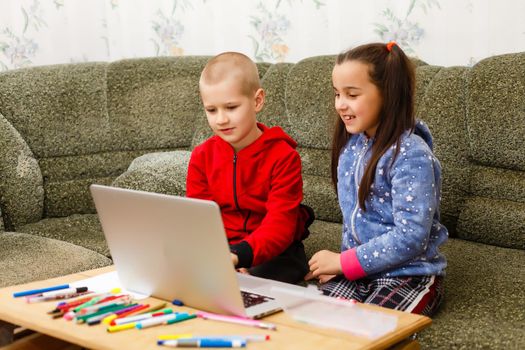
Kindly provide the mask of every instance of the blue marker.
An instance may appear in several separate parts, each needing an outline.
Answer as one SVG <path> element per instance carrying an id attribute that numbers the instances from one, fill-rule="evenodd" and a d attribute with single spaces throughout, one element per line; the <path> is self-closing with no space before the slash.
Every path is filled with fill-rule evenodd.
<path id="1" fill-rule="evenodd" d="M 38 289 L 30 290 L 19 292 L 13 293 L 13 297 L 19 297 L 37 294 L 40 294 L 46 292 L 60 290 L 69 288 L 69 284 L 63 284 L 65 285 L 61 285 L 50 287 Z"/>
<path id="2" fill-rule="evenodd" d="M 235 348 L 246 347 L 246 341 L 242 339 L 225 339 L 217 338 L 213 339 L 195 338 L 184 338 L 186 339 L 168 340 L 158 340 L 156 344 L 171 347 L 184 347 L 207 348 Z"/>
<path id="3" fill-rule="evenodd" d="M 180 306 L 184 306 L 184 303 L 180 300 L 176 299 L 175 298 L 172 302 L 173 305 Z"/>

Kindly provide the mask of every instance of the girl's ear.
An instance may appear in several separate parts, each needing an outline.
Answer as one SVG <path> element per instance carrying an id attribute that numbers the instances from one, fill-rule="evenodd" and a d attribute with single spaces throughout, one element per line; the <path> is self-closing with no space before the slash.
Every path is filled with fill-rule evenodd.
<path id="1" fill-rule="evenodd" d="M 255 103 L 255 110 L 256 112 L 260 112 L 262 110 L 265 100 L 265 91 L 261 88 L 259 88 L 256 92 L 254 97 Z"/>

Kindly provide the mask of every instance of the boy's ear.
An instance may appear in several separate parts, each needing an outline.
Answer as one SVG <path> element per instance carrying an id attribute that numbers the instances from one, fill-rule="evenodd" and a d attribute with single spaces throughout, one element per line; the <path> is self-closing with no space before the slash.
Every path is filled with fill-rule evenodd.
<path id="1" fill-rule="evenodd" d="M 254 97 L 255 101 L 255 110 L 256 112 L 260 112 L 262 110 L 265 100 L 265 91 L 261 88 L 259 88 L 256 92 Z"/>

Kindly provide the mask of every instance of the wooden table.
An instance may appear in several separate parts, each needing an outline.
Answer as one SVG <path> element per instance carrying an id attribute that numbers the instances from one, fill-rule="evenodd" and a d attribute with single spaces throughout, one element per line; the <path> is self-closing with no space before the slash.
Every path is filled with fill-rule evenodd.
<path id="1" fill-rule="evenodd" d="M 207 334 L 270 334 L 270 341 L 248 343 L 247 348 L 255 349 L 386 349 L 406 340 L 411 335 L 431 325 L 431 320 L 427 317 L 387 309 L 369 305 L 359 305 L 398 316 L 398 325 L 396 331 L 374 340 L 344 332 L 320 328 L 297 322 L 282 312 L 266 317 L 264 321 L 275 323 L 278 330 L 273 331 L 202 319 L 194 319 L 173 325 L 152 327 L 144 330 L 129 330 L 109 334 L 103 325 L 91 326 L 81 325 L 61 319 L 52 319 L 46 312 L 54 308 L 55 302 L 27 304 L 23 298 L 12 298 L 14 292 L 73 282 L 113 270 L 113 266 L 56 278 L 0 289 L 0 321 L 18 325 L 37 332 L 88 348 L 97 349 L 162 349 L 156 345 L 156 338 L 161 334 L 184 333 Z M 178 311 L 195 312 L 192 308 L 172 306 Z M 156 301 L 153 297 L 141 302 Z M 409 347 L 414 347 L 417 343 L 411 342 Z M 18 349 L 24 347 L 12 347 Z"/>

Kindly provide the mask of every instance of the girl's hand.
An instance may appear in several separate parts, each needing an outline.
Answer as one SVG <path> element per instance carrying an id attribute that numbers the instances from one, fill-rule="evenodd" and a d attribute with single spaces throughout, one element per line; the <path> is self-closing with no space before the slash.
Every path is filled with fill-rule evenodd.
<path id="1" fill-rule="evenodd" d="M 313 255 L 309 262 L 310 272 L 305 278 L 318 278 L 324 283 L 321 279 L 328 281 L 332 277 L 328 276 L 321 276 L 324 275 L 337 275 L 342 273 L 342 269 L 340 261 L 340 254 L 336 253 L 326 250 L 321 250 Z"/>

